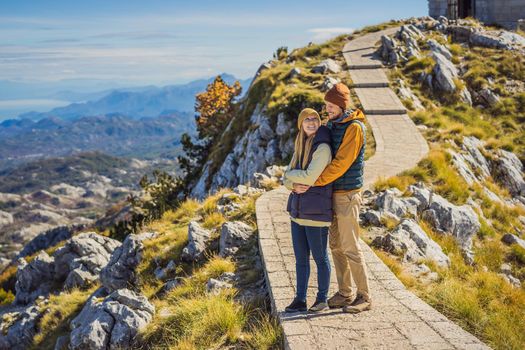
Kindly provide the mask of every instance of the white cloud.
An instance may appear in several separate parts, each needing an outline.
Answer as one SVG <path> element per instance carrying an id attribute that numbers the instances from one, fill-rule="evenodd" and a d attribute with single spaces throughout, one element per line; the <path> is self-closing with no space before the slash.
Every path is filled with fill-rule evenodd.
<path id="1" fill-rule="evenodd" d="M 316 42 L 320 42 L 325 41 L 331 38 L 341 34 L 348 34 L 352 33 L 355 29 L 354 28 L 344 27 L 329 27 L 325 28 L 312 28 L 307 31 L 314 34 L 312 40 L 312 41 Z"/>

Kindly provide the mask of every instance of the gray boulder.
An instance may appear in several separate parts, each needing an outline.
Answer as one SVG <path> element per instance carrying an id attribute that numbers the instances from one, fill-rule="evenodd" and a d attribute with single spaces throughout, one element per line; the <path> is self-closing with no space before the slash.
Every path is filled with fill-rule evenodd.
<path id="1" fill-rule="evenodd" d="M 18 269 L 16 274 L 15 293 L 16 293 L 14 303 L 17 304 L 27 304 L 34 301 L 40 296 L 47 296 L 51 290 L 53 284 L 54 278 L 55 263 L 53 258 L 48 255 L 45 251 L 41 251 L 29 264 L 23 257 L 18 260 Z"/>
<path id="2" fill-rule="evenodd" d="M 397 82 L 399 86 L 398 90 L 398 94 L 400 98 L 406 100 L 411 101 L 413 105 L 415 110 L 420 110 L 424 109 L 424 107 L 421 101 L 404 82 L 401 78 L 396 81 Z"/>
<path id="3" fill-rule="evenodd" d="M 232 222 L 227 222 L 222 225 L 219 245 L 220 251 L 220 255 L 223 257 L 232 255 L 236 253 L 240 246 L 241 246 L 247 242 L 254 232 L 252 228 L 243 222 L 239 221 Z"/>
<path id="4" fill-rule="evenodd" d="M 442 91 L 453 93 L 456 89 L 456 85 L 454 79 L 458 78 L 458 71 L 454 64 L 444 56 L 437 52 L 433 52 L 432 56 L 436 62 L 436 63 L 433 69 L 433 80 L 436 88 Z"/>
<path id="5" fill-rule="evenodd" d="M 447 150 L 452 157 L 452 161 L 459 173 L 465 180 L 470 185 L 475 182 L 479 182 L 490 176 L 490 164 L 481 151 L 485 152 L 483 143 L 478 139 L 474 137 L 464 137 L 461 147 L 461 152 L 459 153 L 451 149 Z"/>
<path id="6" fill-rule="evenodd" d="M 220 293 L 221 290 L 226 289 L 233 288 L 233 284 L 235 283 L 236 277 L 234 273 L 225 272 L 227 273 L 224 273 L 216 279 L 211 277 L 206 284 L 206 289 L 208 293 L 216 295 Z"/>
<path id="7" fill-rule="evenodd" d="M 376 226 L 380 226 L 382 225 L 381 220 L 381 214 L 379 211 L 373 210 L 367 210 L 363 213 L 359 215 L 361 219 L 363 224 L 367 225 Z"/>
<path id="8" fill-rule="evenodd" d="M 510 264 L 504 263 L 500 266 L 500 271 L 499 275 L 515 288 L 520 288 L 521 286 L 521 281 L 517 278 L 512 275 L 512 267 Z"/>
<path id="9" fill-rule="evenodd" d="M 495 93 L 491 90 L 487 88 L 484 88 L 478 92 L 479 95 L 483 101 L 485 105 L 492 106 L 493 106 L 500 102 L 500 97 Z"/>
<path id="10" fill-rule="evenodd" d="M 183 249 L 181 257 L 187 261 L 196 261 L 201 259 L 204 257 L 204 253 L 206 249 L 206 245 L 209 241 L 211 237 L 211 232 L 201 227 L 197 221 L 191 221 L 188 226 L 188 245 Z"/>
<path id="11" fill-rule="evenodd" d="M 402 55 L 401 49 L 399 45 L 395 39 L 384 35 L 381 38 L 380 54 L 383 60 L 391 64 L 397 64 L 398 62 L 406 60 Z"/>
<path id="12" fill-rule="evenodd" d="M 525 240 L 524 240 L 517 236 L 516 235 L 507 233 L 507 234 L 504 235 L 501 240 L 505 243 L 509 245 L 516 244 L 524 249 L 525 249 Z"/>
<path id="13" fill-rule="evenodd" d="M 525 38 L 518 34 L 506 31 L 485 31 L 481 30 L 472 32 L 469 39 L 471 44 L 475 46 L 489 47 L 498 49 L 513 50 L 525 46 Z"/>
<path id="14" fill-rule="evenodd" d="M 103 287 L 94 293 L 89 299 L 80 313 L 71 322 L 70 349 L 91 349 L 95 350 L 104 349 L 131 348 L 133 338 L 135 337 L 139 330 L 146 326 L 151 320 L 154 314 L 155 310 L 154 306 L 148 301 L 146 297 L 127 289 L 120 289 L 107 296 Z"/>
<path id="15" fill-rule="evenodd" d="M 98 279 L 98 276 L 102 268 L 107 265 L 112 252 L 120 245 L 119 241 L 101 235 L 94 232 L 85 232 L 77 235 L 67 241 L 65 245 L 57 250 L 53 255 L 55 262 L 55 279 L 59 281 L 64 281 L 64 287 L 69 288 L 78 287 L 83 288 L 87 287 L 94 281 Z"/>
<path id="16" fill-rule="evenodd" d="M 469 91 L 465 86 L 459 93 L 460 100 L 465 103 L 471 106 L 472 106 L 473 102 L 472 101 L 472 96 Z"/>
<path id="17" fill-rule="evenodd" d="M 2 319 L 0 321 L 0 329 L 2 330 L 0 333 L 0 349 L 23 350 L 30 348 L 32 344 L 33 337 L 37 332 L 37 325 L 43 314 L 40 306 L 31 304 L 2 315 Z"/>
<path id="18" fill-rule="evenodd" d="M 258 115 L 252 116 L 251 120 L 254 125 L 258 125 L 258 133 L 260 137 L 264 140 L 268 141 L 272 140 L 275 134 L 270 124 L 270 122 L 269 118 L 261 114 L 256 114 Z"/>
<path id="19" fill-rule="evenodd" d="M 418 210 L 420 216 L 428 221 L 437 232 L 454 236 L 456 240 L 460 245 L 465 255 L 467 262 L 472 263 L 473 259 L 471 248 L 472 244 L 472 238 L 479 230 L 481 226 L 478 216 L 472 208 L 468 205 L 458 206 L 454 205 L 444 198 L 439 195 L 434 193 L 421 183 L 409 186 L 408 191 L 412 193 L 412 196 L 419 201 Z"/>
<path id="20" fill-rule="evenodd" d="M 441 54 L 449 60 L 453 59 L 452 58 L 452 55 L 450 51 L 443 45 L 432 39 L 429 39 L 427 42 L 431 51 L 434 52 Z"/>
<path id="21" fill-rule="evenodd" d="M 468 164 L 465 155 L 457 152 L 451 149 L 447 149 L 447 152 L 451 155 L 452 163 L 458 172 L 469 185 L 471 185 L 476 182 L 479 182 L 476 175 Z"/>
<path id="22" fill-rule="evenodd" d="M 318 73 L 322 74 L 329 73 L 339 73 L 342 69 L 340 65 L 335 61 L 332 59 L 325 59 L 311 69 L 312 74 L 313 73 Z"/>
<path id="23" fill-rule="evenodd" d="M 268 142 L 266 150 L 264 154 L 264 158 L 267 164 L 272 164 L 276 162 L 278 158 L 280 153 L 279 148 L 279 142 L 278 140 L 274 138 Z"/>
<path id="24" fill-rule="evenodd" d="M 411 215 L 415 217 L 417 214 L 417 210 L 419 203 L 418 199 L 407 197 L 401 197 L 402 193 L 396 188 L 392 188 L 384 191 L 380 193 L 376 199 L 375 204 L 381 213 L 386 213 L 384 212 L 391 214 L 397 218 L 401 218 L 407 215 Z"/>
<path id="25" fill-rule="evenodd" d="M 447 268 L 450 264 L 450 260 L 443 252 L 440 246 L 429 237 L 417 223 L 417 222 L 411 219 L 404 219 L 393 231 L 384 236 L 378 236 L 373 242 L 374 245 L 392 253 L 403 256 L 406 261 L 415 262 L 422 259 L 430 259 L 434 261 L 439 265 Z"/>
<path id="26" fill-rule="evenodd" d="M 174 260 L 170 260 L 167 265 L 163 268 L 159 266 L 155 269 L 154 273 L 156 278 L 162 280 L 164 280 L 169 277 L 170 274 L 176 271 L 177 266 Z"/>
<path id="27" fill-rule="evenodd" d="M 73 233 L 82 229 L 86 226 L 83 225 L 73 225 L 69 226 L 59 226 L 46 231 L 40 233 L 30 241 L 24 245 L 24 247 L 17 256 L 22 257 L 26 256 L 31 255 L 37 252 L 48 248 L 54 246 L 60 242 L 65 240 L 70 239 Z"/>
<path id="28" fill-rule="evenodd" d="M 140 237 L 133 234 L 127 236 L 122 245 L 114 250 L 107 265 L 100 271 L 100 280 L 105 287 L 110 291 L 129 287 L 134 288 L 138 282 L 135 270 L 141 261 L 143 249 L 143 243 Z"/>
<path id="29" fill-rule="evenodd" d="M 513 196 L 521 196 L 525 195 L 525 181 L 523 178 L 523 166 L 520 160 L 514 153 L 503 150 L 498 150 L 495 154 L 492 164 L 492 174 L 495 180 L 508 189 Z"/>
<path id="30" fill-rule="evenodd" d="M 471 247 L 472 245 L 472 238 L 479 230 L 481 226 L 478 216 L 470 206 L 466 205 L 460 206 L 456 206 L 437 194 L 433 194 L 431 200 L 429 207 L 422 213 L 423 217 L 430 223 L 437 232 L 453 235 L 457 240 L 469 261 L 472 257 Z"/>
<path id="31" fill-rule="evenodd" d="M 291 70 L 288 74 L 288 78 L 290 78 L 290 79 L 300 75 L 301 73 L 301 69 L 296 67 L 292 68 Z"/>
<path id="32" fill-rule="evenodd" d="M 432 200 L 433 192 L 422 183 L 416 183 L 418 184 L 408 186 L 408 191 L 413 197 L 417 199 L 419 203 L 418 206 L 418 212 L 422 212 L 428 208 Z"/>
<path id="33" fill-rule="evenodd" d="M 464 137 L 462 143 L 462 149 L 466 151 L 470 154 L 470 157 L 465 157 L 465 160 L 476 170 L 479 175 L 480 180 L 484 179 L 490 176 L 490 164 L 483 154 L 485 150 L 484 145 L 482 141 L 473 136 Z"/>
<path id="34" fill-rule="evenodd" d="M 233 189 L 234 193 L 235 193 L 241 196 L 250 195 L 261 192 L 261 190 L 259 189 L 244 185 L 238 185 Z"/>
<path id="35" fill-rule="evenodd" d="M 326 91 L 330 90 L 333 86 L 340 82 L 340 80 L 333 77 L 327 76 L 324 80 L 320 88 L 321 91 Z"/>

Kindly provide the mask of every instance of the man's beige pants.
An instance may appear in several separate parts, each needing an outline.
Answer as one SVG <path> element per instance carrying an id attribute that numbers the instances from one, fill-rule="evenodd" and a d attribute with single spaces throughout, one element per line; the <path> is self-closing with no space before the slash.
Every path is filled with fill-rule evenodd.
<path id="1" fill-rule="evenodd" d="M 353 295 L 352 288 L 352 279 L 356 282 L 357 293 L 363 295 L 367 300 L 371 298 L 369 289 L 367 273 L 363 255 L 359 242 L 359 212 L 362 201 L 362 192 L 359 189 L 344 193 L 333 193 L 333 204 L 334 216 L 332 224 L 329 231 L 329 242 L 334 262 L 340 295 L 349 296 Z"/>

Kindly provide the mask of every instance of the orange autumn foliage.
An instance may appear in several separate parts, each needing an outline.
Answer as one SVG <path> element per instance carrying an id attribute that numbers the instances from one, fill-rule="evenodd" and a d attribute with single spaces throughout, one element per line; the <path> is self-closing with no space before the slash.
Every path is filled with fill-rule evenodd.
<path id="1" fill-rule="evenodd" d="M 226 123 L 232 116 L 232 100 L 241 93 L 241 87 L 239 82 L 237 81 L 231 86 L 226 83 L 220 76 L 217 76 L 213 82 L 208 85 L 206 91 L 196 95 L 195 111 L 198 113 L 197 120 L 197 128 L 201 138 L 210 136 L 215 137 L 222 130 Z"/>

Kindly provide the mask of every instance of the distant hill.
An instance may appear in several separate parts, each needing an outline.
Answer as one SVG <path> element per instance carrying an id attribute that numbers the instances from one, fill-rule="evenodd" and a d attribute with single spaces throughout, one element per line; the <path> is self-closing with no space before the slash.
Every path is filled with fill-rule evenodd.
<path id="1" fill-rule="evenodd" d="M 130 159 L 115 157 L 96 151 L 79 153 L 68 157 L 42 159 L 22 165 L 13 169 L 0 171 L 0 193 L 4 193 L 21 194 L 43 189 L 62 183 L 66 183 L 73 186 L 82 186 L 94 176 L 103 176 L 113 180 L 116 185 L 130 188 L 137 187 L 138 180 L 144 171 L 144 169 L 140 169 L 134 176 L 130 176 L 129 171 L 133 169 L 133 161 Z M 124 171 L 128 176 L 122 176 Z"/>
<path id="2" fill-rule="evenodd" d="M 194 133 L 193 113 L 167 113 L 153 118 L 134 119 L 123 115 L 115 114 L 100 116 L 83 117 L 73 120 L 65 120 L 55 117 L 44 118 L 36 122 L 28 119 L 19 120 L 15 119 L 7 120 L 0 123 L 0 170 L 34 160 L 42 158 L 71 155 L 76 152 L 92 150 L 98 150 L 116 156 L 131 156 L 142 159 L 155 158 L 167 158 L 174 159 L 180 152 L 180 138 L 183 133 Z"/>
<path id="3" fill-rule="evenodd" d="M 18 118 L 37 120 L 50 117 L 57 117 L 70 120 L 86 116 L 101 115 L 112 113 L 120 113 L 133 118 L 152 117 L 171 111 L 192 112 L 194 108 L 195 96 L 199 92 L 204 91 L 206 87 L 214 78 L 198 80 L 185 84 L 160 87 L 152 86 L 125 89 L 109 90 L 101 97 L 102 93 L 83 94 L 94 99 L 87 102 L 75 103 L 62 107 L 55 108 L 48 112 L 30 112 L 22 114 Z M 82 97 L 70 91 L 63 91 L 55 94 L 54 98 L 67 99 Z M 230 84 L 236 80 L 234 76 L 227 74 L 222 74 L 223 79 Z M 249 86 L 251 79 L 239 81 L 245 90 Z"/>

